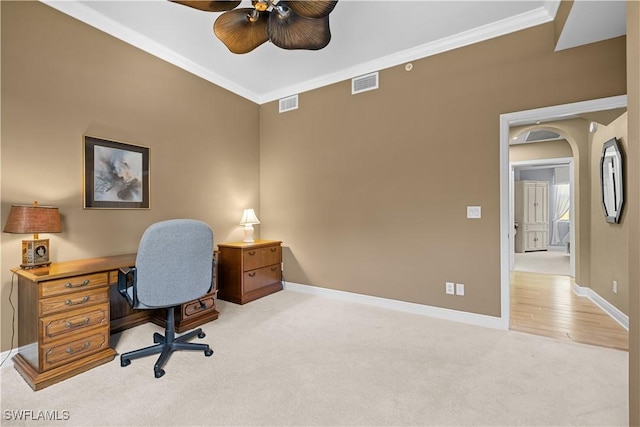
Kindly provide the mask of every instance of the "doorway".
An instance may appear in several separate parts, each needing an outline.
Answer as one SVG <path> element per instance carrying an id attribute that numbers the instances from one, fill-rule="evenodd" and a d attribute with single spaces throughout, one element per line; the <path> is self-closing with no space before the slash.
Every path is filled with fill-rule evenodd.
<path id="1" fill-rule="evenodd" d="M 510 271 L 521 271 L 570 276 L 575 278 L 575 248 L 573 230 L 575 230 L 574 219 L 575 219 L 574 162 L 572 157 L 563 157 L 545 159 L 514 161 L 510 162 L 510 221 L 516 224 L 515 211 L 516 194 L 514 190 L 516 181 L 535 180 L 548 183 L 548 205 L 546 247 L 545 251 L 521 251 L 517 253 L 515 242 L 518 238 L 522 239 L 524 235 L 517 236 L 518 228 L 514 227 L 514 238 L 510 242 Z M 561 194 L 566 188 L 568 186 L 568 195 Z M 562 200 L 564 195 L 569 200 Z M 567 207 L 566 214 L 563 207 Z"/>
<path id="2" fill-rule="evenodd" d="M 509 329 L 511 313 L 510 305 L 511 301 L 510 280 L 511 253 L 514 237 L 511 210 L 511 189 L 510 184 L 512 175 L 509 163 L 509 129 L 513 126 L 526 125 L 540 123 L 544 121 L 553 121 L 588 113 L 619 108 L 625 108 L 627 104 L 627 95 L 600 99 L 504 114 L 500 116 L 500 206 L 501 294 L 501 324 L 503 329 Z M 576 230 L 572 226 L 572 242 L 575 242 Z M 575 248 L 575 256 L 579 258 L 579 251 Z"/>

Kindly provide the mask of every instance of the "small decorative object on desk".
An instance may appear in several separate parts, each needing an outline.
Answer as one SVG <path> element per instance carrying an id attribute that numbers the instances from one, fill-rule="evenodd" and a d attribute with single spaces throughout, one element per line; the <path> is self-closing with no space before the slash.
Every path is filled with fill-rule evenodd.
<path id="1" fill-rule="evenodd" d="M 39 206 L 36 200 L 33 205 L 14 205 L 12 206 L 3 231 L 7 233 L 25 234 L 29 234 L 33 233 L 33 240 L 22 240 L 22 264 L 19 266 L 24 269 L 46 266 L 50 264 L 49 253 L 49 239 L 40 239 L 38 233 L 60 233 L 62 229 L 58 208 L 47 206 Z"/>

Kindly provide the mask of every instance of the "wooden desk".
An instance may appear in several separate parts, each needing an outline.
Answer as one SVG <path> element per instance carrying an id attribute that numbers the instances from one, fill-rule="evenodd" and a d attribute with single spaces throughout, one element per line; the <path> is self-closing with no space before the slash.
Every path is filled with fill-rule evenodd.
<path id="1" fill-rule="evenodd" d="M 15 268 L 11 270 L 18 276 L 18 337 L 19 353 L 13 357 L 14 366 L 34 390 L 39 390 L 114 359 L 116 352 L 109 344 L 110 334 L 150 321 L 163 325 L 163 316 L 151 310 L 133 310 L 117 291 L 118 269 L 135 265 L 135 254 L 121 255 L 54 263 L 47 267 L 26 270 Z M 216 276 L 214 268 L 212 291 L 197 301 L 186 303 L 176 308 L 176 327 L 178 332 L 184 329 L 189 329 L 217 318 L 219 313 L 215 310 Z"/>

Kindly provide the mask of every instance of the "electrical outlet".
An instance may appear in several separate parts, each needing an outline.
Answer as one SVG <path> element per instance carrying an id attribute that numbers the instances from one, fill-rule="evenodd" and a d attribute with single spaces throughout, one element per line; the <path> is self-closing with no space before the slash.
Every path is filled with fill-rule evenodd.
<path id="1" fill-rule="evenodd" d="M 456 295 L 463 296 L 464 296 L 465 292 L 464 287 L 466 286 L 463 284 L 459 283 L 457 284 L 456 285 Z"/>
<path id="2" fill-rule="evenodd" d="M 454 288 L 454 283 L 452 282 L 446 282 L 446 294 L 452 295 L 455 293 Z"/>
<path id="3" fill-rule="evenodd" d="M 617 294 L 618 292 L 618 284 L 616 280 L 613 280 L 612 285 L 612 287 L 613 293 Z"/>

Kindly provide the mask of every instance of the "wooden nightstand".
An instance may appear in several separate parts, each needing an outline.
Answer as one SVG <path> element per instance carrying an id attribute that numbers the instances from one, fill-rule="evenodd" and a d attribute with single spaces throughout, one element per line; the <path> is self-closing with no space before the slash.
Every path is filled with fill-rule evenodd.
<path id="1" fill-rule="evenodd" d="M 278 291 L 282 289 L 281 250 L 281 241 L 263 240 L 257 240 L 253 243 L 240 242 L 219 244 L 218 285 L 218 298 L 239 304 L 243 304 Z"/>

